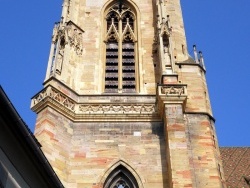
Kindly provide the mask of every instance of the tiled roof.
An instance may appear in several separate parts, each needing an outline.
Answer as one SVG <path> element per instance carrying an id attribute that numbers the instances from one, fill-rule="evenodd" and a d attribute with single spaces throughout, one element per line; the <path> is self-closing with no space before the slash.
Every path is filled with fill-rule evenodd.
<path id="1" fill-rule="evenodd" d="M 221 147 L 220 149 L 222 160 L 227 187 L 230 188 L 249 188 L 250 186 L 250 147 Z"/>

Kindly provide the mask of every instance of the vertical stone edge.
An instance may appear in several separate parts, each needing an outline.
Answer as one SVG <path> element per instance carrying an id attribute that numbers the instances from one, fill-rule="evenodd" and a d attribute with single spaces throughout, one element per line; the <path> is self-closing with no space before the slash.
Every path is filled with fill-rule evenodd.
<path id="1" fill-rule="evenodd" d="M 193 187 L 192 174 L 191 170 L 189 157 L 188 138 L 186 134 L 187 130 L 184 117 L 182 105 L 180 104 L 165 104 L 164 112 L 165 132 L 166 136 L 167 154 L 167 159 L 169 163 L 168 167 L 169 169 L 169 175 L 170 183 L 169 187 Z"/>

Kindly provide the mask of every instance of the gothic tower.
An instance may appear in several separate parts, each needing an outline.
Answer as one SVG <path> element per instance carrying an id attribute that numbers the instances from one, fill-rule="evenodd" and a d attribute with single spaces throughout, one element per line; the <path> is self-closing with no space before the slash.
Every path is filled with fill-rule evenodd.
<path id="1" fill-rule="evenodd" d="M 37 114 L 35 133 L 47 158 L 64 185 L 71 188 L 156 188 L 207 187 L 214 188 L 223 187 L 224 181 L 214 124 L 206 83 L 204 61 L 201 53 L 197 53 L 194 46 L 194 59 L 188 54 L 185 34 L 181 10 L 180 0 L 64 0 L 61 19 L 54 27 L 46 77 L 44 83 L 44 89 L 33 97 L 31 107 Z"/>

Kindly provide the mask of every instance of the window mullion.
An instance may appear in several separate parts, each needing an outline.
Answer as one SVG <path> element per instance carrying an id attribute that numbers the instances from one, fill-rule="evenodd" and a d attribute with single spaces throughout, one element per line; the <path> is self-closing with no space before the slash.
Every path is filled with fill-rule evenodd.
<path id="1" fill-rule="evenodd" d="M 123 37 L 122 24 L 122 20 L 120 17 L 119 22 L 119 34 L 118 49 L 118 93 L 122 93 L 122 88 L 123 90 L 122 85 L 122 47 Z"/>

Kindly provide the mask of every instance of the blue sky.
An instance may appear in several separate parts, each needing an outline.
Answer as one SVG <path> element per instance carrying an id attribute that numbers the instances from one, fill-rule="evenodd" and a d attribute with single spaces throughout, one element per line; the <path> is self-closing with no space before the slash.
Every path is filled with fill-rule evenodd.
<path id="1" fill-rule="evenodd" d="M 182 0 L 182 6 L 188 44 L 188 50 L 192 55 L 192 45 L 196 44 L 199 50 L 203 51 L 207 72 L 206 76 L 208 84 L 210 97 L 213 109 L 213 113 L 216 120 L 216 128 L 220 146 L 250 146 L 249 132 L 250 122 L 250 115 L 249 111 L 250 101 L 250 90 L 249 86 L 250 76 L 249 72 L 250 66 L 250 4 L 250 0 L 242 0 L 238 1 L 230 0 Z M 62 0 L 50 0 L 36 1 L 24 0 L 20 1 L 12 0 L 1 0 L 0 23 L 1 26 L 0 33 L 1 40 L 0 45 L 0 83 L 21 116 L 30 128 L 33 131 L 36 116 L 30 109 L 30 98 L 42 89 L 42 82 L 44 80 L 51 39 L 52 29 L 55 22 L 59 21 L 61 12 Z"/>

